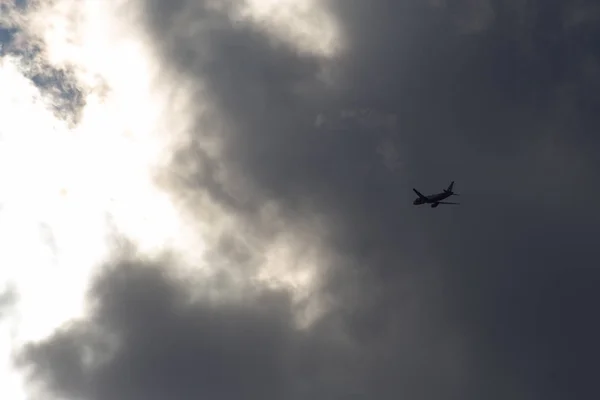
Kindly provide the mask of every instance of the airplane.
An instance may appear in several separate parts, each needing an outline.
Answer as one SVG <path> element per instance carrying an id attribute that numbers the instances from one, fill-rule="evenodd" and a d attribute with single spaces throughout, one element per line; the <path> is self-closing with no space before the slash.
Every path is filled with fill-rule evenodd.
<path id="1" fill-rule="evenodd" d="M 442 201 L 451 196 L 459 194 L 453 192 L 454 181 L 452 181 L 450 185 L 443 192 L 436 194 L 425 196 L 418 191 L 417 189 L 413 188 L 413 190 L 419 197 L 413 201 L 413 205 L 431 204 L 431 208 L 435 208 L 440 204 L 459 204 L 461 203 L 449 202 Z"/>

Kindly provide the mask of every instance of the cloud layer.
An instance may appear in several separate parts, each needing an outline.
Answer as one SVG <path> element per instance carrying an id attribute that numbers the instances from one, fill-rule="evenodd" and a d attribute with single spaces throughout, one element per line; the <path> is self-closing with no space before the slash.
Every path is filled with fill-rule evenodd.
<path id="1" fill-rule="evenodd" d="M 600 272 L 596 266 L 599 211 L 584 200 L 596 198 L 599 166 L 593 150 L 598 146 L 595 90 L 598 85 L 597 31 L 591 2 L 581 1 L 567 6 L 554 1 L 323 1 L 315 15 L 288 8 L 286 33 L 269 18 L 252 19 L 238 12 L 239 2 L 180 1 L 140 1 L 142 21 L 171 85 L 182 85 L 198 109 L 190 115 L 174 112 L 172 119 L 189 118 L 187 137 L 162 181 L 191 218 L 218 221 L 206 242 L 205 260 L 213 276 L 182 282 L 171 260 L 150 263 L 133 259 L 113 263 L 94 284 L 89 299 L 96 305 L 89 317 L 68 325 L 44 341 L 31 345 L 19 356 L 19 363 L 32 369 L 32 379 L 59 396 L 88 399 L 245 398 L 254 399 L 346 398 L 475 399 L 593 397 L 597 392 L 593 373 L 599 354 L 597 340 L 600 326 L 593 318 Z M 463 204 L 456 208 L 413 208 L 411 187 L 431 193 L 444 187 L 454 179 Z M 310 26 L 316 15 L 327 15 L 339 45 L 329 52 L 292 32 L 295 26 Z M 286 285 L 267 285 L 260 273 L 276 271 L 274 280 L 312 269 L 303 297 L 293 295 L 300 279 L 288 279 Z M 310 324 L 298 324 L 298 313 L 319 308 Z"/>

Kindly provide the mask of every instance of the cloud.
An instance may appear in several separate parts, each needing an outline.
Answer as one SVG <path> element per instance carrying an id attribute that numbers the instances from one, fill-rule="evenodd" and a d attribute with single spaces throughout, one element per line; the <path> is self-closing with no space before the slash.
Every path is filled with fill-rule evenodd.
<path id="1" fill-rule="evenodd" d="M 220 398 L 280 398 L 285 390 L 285 384 L 282 378 L 287 377 L 287 353 L 294 347 L 289 301 L 284 294 L 250 294 L 245 304 L 213 304 L 209 302 L 190 303 L 188 291 L 198 290 L 168 277 L 168 270 L 156 265 L 140 265 L 134 262 L 118 265 L 95 285 L 98 307 L 91 322 L 78 325 L 58 333 L 46 342 L 30 347 L 25 356 L 41 367 L 37 371 L 59 390 L 58 394 L 68 397 L 110 398 L 162 398 L 169 396 L 191 398 L 206 396 Z M 113 338 L 117 351 L 112 358 L 103 362 L 96 360 L 107 352 L 102 348 L 95 350 L 94 343 Z M 108 332 L 107 338 L 95 332 Z M 55 365 L 47 370 L 43 365 Z"/>
<path id="2" fill-rule="evenodd" d="M 4 317 L 7 311 L 13 306 L 17 299 L 16 292 L 15 294 L 14 288 L 8 287 L 1 291 L 0 292 L 0 321 Z"/>
<path id="3" fill-rule="evenodd" d="M 201 242 L 181 223 L 176 207 L 154 181 L 155 169 L 163 161 L 170 145 L 154 134 L 168 124 L 170 137 L 177 137 L 176 121 L 165 121 L 162 110 L 166 102 L 177 108 L 177 100 L 157 94 L 161 89 L 152 82 L 155 76 L 142 35 L 135 35 L 135 29 L 124 25 L 115 16 L 119 11 L 116 3 L 53 1 L 29 1 L 26 7 L 19 7 L 13 2 L 3 2 L 0 25 L 8 28 L 10 34 L 2 36 L 4 46 L 0 68 L 1 93 L 0 150 L 0 286 L 12 286 L 19 299 L 7 311 L 0 327 L 0 358 L 7 361 L 24 343 L 43 339 L 66 321 L 86 313 L 83 296 L 95 269 L 116 251 L 111 238 L 118 234 L 134 242 L 139 254 L 161 253 L 177 235 L 177 245 L 192 250 L 179 252 L 181 258 L 202 252 Z M 25 399 L 29 388 L 7 362 L 0 366 L 0 398 Z"/>
<path id="4" fill-rule="evenodd" d="M 582 394 L 594 389 L 590 381 L 580 380 L 594 364 L 582 348 L 576 352 L 585 362 L 575 368 L 566 354 L 549 348 L 572 348 L 571 341 L 580 330 L 595 331 L 595 324 L 582 316 L 569 323 L 560 340 L 551 316 L 558 298 L 572 299 L 571 290 L 587 279 L 596 280 L 596 268 L 570 269 L 569 253 L 582 265 L 593 265 L 589 238 L 599 215 L 594 208 L 584 210 L 582 200 L 573 194 L 583 187 L 595 192 L 598 163 L 588 149 L 597 143 L 593 135 L 598 121 L 588 111 L 594 102 L 588 95 L 593 74 L 581 74 L 582 68 L 598 55 L 582 37 L 597 34 L 590 26 L 575 31 L 562 29 L 570 8 L 532 3 L 486 2 L 486 8 L 467 1 L 454 8 L 429 7 L 423 2 L 339 2 L 323 5 L 339 24 L 345 49 L 332 58 L 307 55 L 293 48 L 273 47 L 261 31 L 243 24 L 227 27 L 227 21 L 204 11 L 196 15 L 222 23 L 210 33 L 208 45 L 167 30 L 166 14 L 149 10 L 149 24 L 168 63 L 205 86 L 219 119 L 227 121 L 218 132 L 224 143 L 220 161 L 232 176 L 240 174 L 256 192 L 255 203 L 274 198 L 293 219 L 318 212 L 327 222 L 329 250 L 345 256 L 327 288 L 335 299 L 346 299 L 355 312 L 353 333 L 393 330 L 391 317 L 402 300 L 402 283 L 428 281 L 417 291 L 442 331 L 454 326 L 470 345 L 463 352 L 478 372 L 469 371 L 477 382 L 456 392 L 466 395 L 530 396 L 532 392 L 556 397 L 561 384 L 538 372 L 549 364 L 569 382 L 577 382 Z M 426 216 L 408 206 L 411 186 L 431 191 L 443 186 L 456 179 L 469 206 Z M 391 170 L 380 159 L 381 147 L 400 149 L 403 169 Z M 563 309 L 579 309 L 589 302 L 573 299 L 562 304 Z M 378 115 L 390 115 L 396 122 L 391 130 L 378 121 Z M 170 8 L 171 17 L 191 11 L 184 3 Z M 541 351 L 533 337 L 546 334 L 548 345 Z M 571 277 L 563 285 L 554 285 L 562 274 Z M 523 368 L 522 359 L 536 360 Z M 492 376 L 504 376 L 503 382 L 493 381 Z M 499 328 L 514 329 L 503 336 Z M 584 289 L 580 300 L 592 293 Z"/>
<path id="5" fill-rule="evenodd" d="M 80 114 L 85 102 L 85 88 L 77 81 L 74 71 L 66 65 L 61 67 L 53 65 L 47 61 L 45 43 L 31 36 L 27 32 L 22 30 L 23 23 L 18 12 L 22 11 L 16 4 L 13 8 L 7 8 L 7 12 L 0 20 L 0 28 L 3 33 L 0 40 L 2 44 L 1 51 L 3 57 L 7 57 L 18 64 L 21 71 L 38 89 L 58 118 L 67 121 L 72 125 L 78 122 Z"/>
<path id="6" fill-rule="evenodd" d="M 181 0 L 172 2 L 140 1 L 142 20 L 170 85 L 182 89 L 191 100 L 182 111 L 171 109 L 170 120 L 187 120 L 186 138 L 162 178 L 173 199 L 187 210 L 191 226 L 207 224 L 205 261 L 214 275 L 187 285 L 166 274 L 177 267 L 122 264 L 99 280 L 91 298 L 98 306 L 89 317 L 28 348 L 20 361 L 56 394 L 77 398 L 240 398 L 456 398 L 537 398 L 592 397 L 597 391 L 592 374 L 598 358 L 598 324 L 590 317 L 598 301 L 595 241 L 600 214 L 584 200 L 597 196 L 597 122 L 595 96 L 597 50 L 589 43 L 599 34 L 592 24 L 572 24 L 574 11 L 557 3 L 492 1 L 488 2 L 356 1 L 324 1 L 317 11 L 335 23 L 339 47 L 325 52 L 311 45 L 310 35 L 298 36 L 264 17 L 256 19 L 234 13 L 241 2 L 228 2 L 220 9 L 210 2 Z M 444 187 L 453 179 L 464 203 L 458 208 L 418 209 L 411 205 L 412 186 L 429 193 Z M 79 354 L 105 340 L 110 358 L 90 368 Z M 306 325 L 297 323 L 305 299 L 316 298 L 321 312 Z M 306 270 L 318 271 L 299 298 L 291 295 L 301 279 L 283 279 Z M 287 18 L 307 19 L 292 9 Z M 270 278 L 287 284 L 269 285 Z"/>
<path id="7" fill-rule="evenodd" d="M 384 334 L 375 341 L 360 344 L 353 338 L 347 336 L 337 320 L 324 321 L 308 330 L 299 329 L 294 326 L 291 298 L 284 292 L 246 287 L 243 291 L 243 301 L 211 301 L 204 290 L 214 282 L 208 281 L 200 285 L 191 285 L 169 273 L 168 264 L 148 264 L 135 261 L 124 261 L 110 267 L 94 284 L 91 294 L 96 306 L 89 320 L 73 322 L 45 340 L 28 346 L 20 355 L 19 363 L 30 366 L 30 376 L 43 384 L 42 388 L 60 397 L 93 399 L 112 398 L 135 398 L 162 399 L 173 396 L 183 399 L 203 397 L 230 399 L 242 397 L 253 399 L 303 398 L 307 396 L 358 396 L 372 392 L 386 398 L 397 397 L 390 391 L 392 381 L 410 383 L 409 376 L 425 370 L 436 371 L 450 370 L 452 361 L 439 356 L 430 360 L 436 363 L 416 365 L 396 354 L 381 353 L 392 338 Z M 396 342 L 401 336 L 411 344 L 432 344 L 431 339 L 412 337 L 406 330 L 392 341 Z M 397 377 L 374 376 L 372 369 L 377 364 L 383 374 L 404 373 Z M 436 354 L 446 346 L 443 341 L 438 348 L 423 351 Z M 414 382 L 412 386 L 428 391 L 422 382 Z M 416 351 L 406 345 L 401 352 Z M 401 393 L 412 389 L 398 387 Z"/>

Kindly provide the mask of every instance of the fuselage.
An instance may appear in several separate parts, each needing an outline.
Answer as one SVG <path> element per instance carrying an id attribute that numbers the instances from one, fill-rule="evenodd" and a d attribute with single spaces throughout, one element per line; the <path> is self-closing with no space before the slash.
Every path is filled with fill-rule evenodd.
<path id="1" fill-rule="evenodd" d="M 419 198 L 415 199 L 413 203 L 414 205 L 429 204 L 439 202 L 451 196 L 453 192 L 444 192 L 440 193 L 427 196 L 424 198 Z"/>

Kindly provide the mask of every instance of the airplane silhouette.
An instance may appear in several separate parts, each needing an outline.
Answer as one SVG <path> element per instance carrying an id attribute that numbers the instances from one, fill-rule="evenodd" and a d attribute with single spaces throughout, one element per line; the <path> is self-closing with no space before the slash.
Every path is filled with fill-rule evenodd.
<path id="1" fill-rule="evenodd" d="M 413 187 L 413 190 L 419 197 L 413 201 L 413 205 L 431 204 L 431 207 L 434 208 L 441 204 L 459 204 L 461 203 L 449 202 L 442 201 L 451 196 L 459 194 L 453 192 L 454 181 L 452 181 L 450 185 L 443 192 L 436 194 L 425 196 Z"/>

